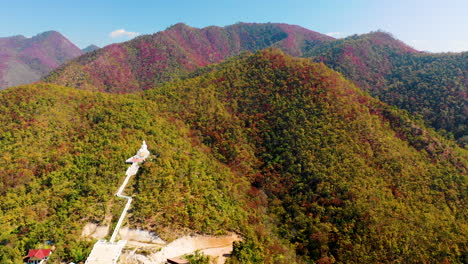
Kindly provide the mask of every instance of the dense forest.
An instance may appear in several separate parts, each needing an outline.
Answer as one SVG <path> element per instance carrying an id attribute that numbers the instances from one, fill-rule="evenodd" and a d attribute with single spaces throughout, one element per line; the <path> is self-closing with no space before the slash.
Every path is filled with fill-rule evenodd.
<path id="1" fill-rule="evenodd" d="M 138 194 L 134 209 L 132 224 L 154 229 L 164 238 L 175 232 L 184 233 L 186 229 L 194 232 L 221 233 L 229 230 L 241 233 L 241 226 L 248 214 L 242 198 L 248 185 L 247 181 L 234 175 L 229 169 L 214 158 L 205 147 L 195 144 L 189 128 L 169 115 L 157 111 L 157 105 L 138 96 L 123 96 L 95 93 L 46 84 L 39 84 L 13 88 L 0 93 L 0 121 L 3 125 L 0 129 L 0 193 L 2 197 L 0 201 L 0 263 L 21 263 L 28 250 L 52 242 L 55 247 L 51 262 L 70 261 L 79 262 L 85 260 L 94 242 L 80 238 L 84 224 L 88 222 L 102 223 L 107 215 L 113 216 L 115 223 L 123 207 L 123 201 L 114 198 L 114 194 L 125 174 L 126 167 L 125 160 L 136 152 L 143 139 L 147 141 L 153 156 L 145 165 L 144 172 L 130 183 L 133 187 L 128 194 Z M 149 220 L 158 219 L 158 226 Z"/>
<path id="2" fill-rule="evenodd" d="M 269 23 L 264 24 L 254 23 L 240 23 L 225 27 L 218 27 L 212 26 L 201 29 L 191 27 L 181 22 L 155 34 L 142 36 L 130 41 L 119 44 L 113 44 L 80 57 L 64 65 L 43 79 L 47 82 L 88 90 L 97 90 L 115 93 L 134 92 L 153 88 L 155 85 L 170 81 L 212 63 L 218 63 L 229 57 L 236 55 L 244 51 L 254 51 L 273 46 L 281 48 L 291 54 L 297 56 L 302 55 L 306 49 L 334 39 L 328 36 L 293 25 Z"/>
<path id="3" fill-rule="evenodd" d="M 466 212 L 463 208 L 466 186 L 466 152 L 424 127 L 423 123 L 410 118 L 408 114 L 371 98 L 322 64 L 313 64 L 303 59 L 293 59 L 274 49 L 224 65 L 218 71 L 146 92 L 153 100 L 160 101 L 200 131 L 205 143 L 221 155 L 221 159 L 232 167 L 241 167 L 243 171 L 252 171 L 253 186 L 268 196 L 266 203 L 276 232 L 289 241 L 306 262 L 314 260 L 320 263 L 361 263 L 384 262 L 429 263 L 435 261 L 463 262 L 466 255 L 464 237 L 466 233 Z M 270 262 L 278 261 L 274 247 L 265 249 Z M 249 160 L 248 169 L 243 168 Z"/>
<path id="4" fill-rule="evenodd" d="M 325 43 L 309 51 L 305 56 L 321 62 L 341 73 L 374 96 L 387 103 L 423 117 L 429 125 L 444 132 L 449 132 L 448 136 L 458 138 L 460 145 L 465 145 L 467 141 L 468 130 L 467 125 L 468 107 L 467 95 L 468 79 L 468 52 L 460 53 L 442 53 L 438 54 L 418 52 L 401 42 L 394 39 L 390 34 L 382 32 L 374 32 L 369 34 L 351 36 L 347 38 Z"/>
<path id="5" fill-rule="evenodd" d="M 435 54 L 417 51 L 385 32 L 374 32 L 367 34 L 351 36 L 343 39 L 337 39 L 294 25 L 270 23 L 239 23 L 224 27 L 208 27 L 200 29 L 181 24 L 177 24 L 163 31 L 150 35 L 145 35 L 124 43 L 111 45 L 80 57 L 66 64 L 45 78 L 46 82 L 89 90 L 97 90 L 115 93 L 124 93 L 150 89 L 165 82 L 175 80 L 212 63 L 218 63 L 229 57 L 248 51 L 255 51 L 270 47 L 278 48 L 287 54 L 298 57 L 306 57 L 316 62 L 323 62 L 329 67 L 339 72 L 372 95 L 389 104 L 406 110 L 423 118 L 427 124 L 437 129 L 448 138 L 454 137 L 461 146 L 466 145 L 467 123 L 468 52 Z"/>
<path id="6" fill-rule="evenodd" d="M 1 263 L 19 263 L 27 249 L 52 240 L 57 248 L 52 261 L 83 261 L 90 249 L 92 243 L 79 238 L 85 221 L 102 222 L 105 215 L 117 215 L 123 204 L 112 196 L 125 170 L 124 160 L 133 154 L 143 138 L 153 155 L 130 185 L 128 193 L 137 194 L 128 225 L 148 229 L 169 240 L 183 234 L 221 234 L 229 231 L 239 233 L 244 241 L 235 244 L 231 263 L 467 263 L 467 240 L 466 184 L 467 153 L 454 142 L 426 126 L 422 119 L 375 99 L 323 63 L 312 63 L 310 59 L 293 58 L 276 49 L 269 49 L 253 54 L 245 54 L 194 72 L 185 78 L 156 86 L 143 92 L 123 95 L 86 91 L 49 84 L 36 84 L 13 88 L 0 93 L 0 120 L 5 126 L 0 128 L 1 191 L 4 198 L 0 200 L 1 242 Z"/>

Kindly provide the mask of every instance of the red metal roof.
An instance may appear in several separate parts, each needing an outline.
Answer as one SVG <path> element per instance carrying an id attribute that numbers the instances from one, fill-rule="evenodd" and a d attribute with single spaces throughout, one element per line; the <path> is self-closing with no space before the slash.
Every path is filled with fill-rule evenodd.
<path id="1" fill-rule="evenodd" d="M 51 254 L 51 249 L 30 249 L 28 255 L 29 258 L 37 258 L 42 260 L 43 259 L 47 257 Z"/>

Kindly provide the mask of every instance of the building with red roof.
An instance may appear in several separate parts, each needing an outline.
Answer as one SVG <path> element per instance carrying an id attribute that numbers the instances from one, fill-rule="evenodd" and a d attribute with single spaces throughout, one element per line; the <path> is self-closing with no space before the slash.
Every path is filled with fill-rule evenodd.
<path id="1" fill-rule="evenodd" d="M 48 259 L 52 252 L 51 249 L 30 249 L 27 258 L 27 264 L 41 264 L 45 263 L 47 259 Z"/>

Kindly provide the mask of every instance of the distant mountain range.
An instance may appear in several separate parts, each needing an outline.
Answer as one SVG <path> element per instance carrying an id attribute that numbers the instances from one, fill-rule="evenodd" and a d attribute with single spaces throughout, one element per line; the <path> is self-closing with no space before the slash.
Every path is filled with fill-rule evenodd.
<path id="1" fill-rule="evenodd" d="M 244 51 L 254 51 L 270 47 L 277 47 L 294 56 L 301 56 L 308 50 L 325 42 L 334 40 L 330 37 L 298 26 L 283 24 L 274 24 L 240 23 L 225 27 L 218 27 L 212 26 L 201 29 L 195 28 L 179 23 L 163 31 L 150 35 L 145 35 L 124 43 L 110 45 L 92 54 L 87 54 L 69 63 L 43 80 L 67 86 L 90 90 L 96 90 L 119 93 L 146 90 L 156 85 L 213 63 L 218 63 L 231 56 L 236 55 Z"/>
<path id="2" fill-rule="evenodd" d="M 48 31 L 29 38 L 20 35 L 11 37 L 0 38 L 0 90 L 12 86 L 33 82 L 38 80 L 43 76 L 67 61 L 83 54 L 81 50 L 66 38 L 58 32 L 54 31 Z"/>
<path id="3" fill-rule="evenodd" d="M 90 45 L 80 51 L 82 51 L 84 53 L 90 52 L 95 50 L 99 49 L 99 47 L 93 44 L 91 45 Z"/>
<path id="4" fill-rule="evenodd" d="M 96 90 L 114 93 L 125 93 L 149 89 L 165 82 L 179 78 L 210 64 L 218 63 L 229 57 L 247 51 L 251 52 L 269 47 L 278 48 L 289 55 L 310 58 L 314 61 L 323 63 L 339 72 L 362 88 L 385 102 L 406 110 L 421 117 L 434 128 L 447 130 L 464 145 L 468 140 L 467 118 L 468 114 L 468 52 L 435 54 L 417 51 L 385 32 L 373 32 L 368 34 L 351 36 L 344 39 L 336 39 L 295 25 L 268 23 L 239 23 L 234 25 L 223 27 L 212 26 L 200 29 L 181 24 L 177 24 L 155 34 L 142 36 L 124 43 L 110 45 L 93 53 L 86 54 L 64 65 L 46 77 L 44 81 L 87 90 Z"/>

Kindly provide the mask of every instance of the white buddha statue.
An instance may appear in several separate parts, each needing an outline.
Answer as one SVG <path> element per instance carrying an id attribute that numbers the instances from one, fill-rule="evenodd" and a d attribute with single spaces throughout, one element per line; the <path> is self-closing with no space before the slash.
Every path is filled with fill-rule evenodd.
<path id="1" fill-rule="evenodd" d="M 140 149 L 139 151 L 138 149 L 137 156 L 144 159 L 148 157 L 150 153 L 147 148 L 147 146 L 145 141 L 143 141 L 143 143 Z"/>

